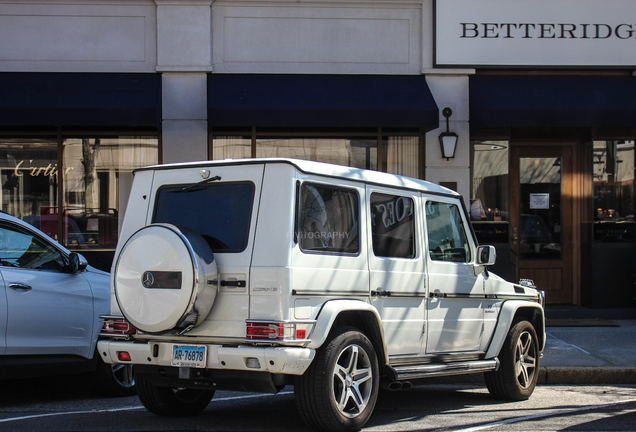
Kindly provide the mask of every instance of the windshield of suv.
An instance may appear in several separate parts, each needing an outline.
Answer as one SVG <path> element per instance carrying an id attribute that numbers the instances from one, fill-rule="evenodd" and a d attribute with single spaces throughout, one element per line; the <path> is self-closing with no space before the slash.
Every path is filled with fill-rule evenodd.
<path id="1" fill-rule="evenodd" d="M 213 252 L 241 252 L 247 247 L 254 192 L 254 184 L 247 182 L 239 183 L 220 183 L 208 184 L 185 190 L 183 185 L 163 187 L 159 190 L 153 223 L 166 223 L 181 227 L 186 227 L 194 230 L 202 236 L 210 246 Z"/>

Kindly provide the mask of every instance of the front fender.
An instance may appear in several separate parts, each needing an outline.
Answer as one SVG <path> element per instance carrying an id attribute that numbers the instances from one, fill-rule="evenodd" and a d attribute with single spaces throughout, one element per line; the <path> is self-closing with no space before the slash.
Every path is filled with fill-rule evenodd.
<path id="1" fill-rule="evenodd" d="M 512 300 L 508 300 L 503 303 L 499 314 L 496 328 L 485 356 L 487 359 L 492 358 L 498 355 L 505 341 L 507 335 L 516 317 L 520 315 L 523 316 L 532 315 L 536 312 L 539 318 L 538 322 L 534 322 L 535 330 L 539 339 L 539 350 L 543 351 L 545 347 L 546 336 L 545 333 L 545 317 L 543 308 L 539 304 L 526 301 Z"/>
<path id="2" fill-rule="evenodd" d="M 339 316 L 347 316 L 344 322 L 345 325 L 355 325 L 355 322 L 348 320 L 350 319 L 348 313 L 353 312 L 357 314 L 363 321 L 359 324 L 376 349 L 377 353 L 380 358 L 380 364 L 384 358 L 384 364 L 388 364 L 388 353 L 386 346 L 381 319 L 377 309 L 371 305 L 361 300 L 339 299 L 326 301 L 316 317 L 316 324 L 311 336 L 311 341 L 307 346 L 308 348 L 317 349 L 323 345 Z"/>

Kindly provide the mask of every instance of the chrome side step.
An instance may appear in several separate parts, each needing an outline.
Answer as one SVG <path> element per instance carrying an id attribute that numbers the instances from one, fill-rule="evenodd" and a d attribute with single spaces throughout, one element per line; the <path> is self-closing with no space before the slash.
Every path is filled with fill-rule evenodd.
<path id="1" fill-rule="evenodd" d="M 487 360 L 481 360 L 440 364 L 432 364 L 401 366 L 392 367 L 397 380 L 408 380 L 431 377 L 476 373 L 485 372 L 498 370 L 500 362 L 497 358 Z"/>

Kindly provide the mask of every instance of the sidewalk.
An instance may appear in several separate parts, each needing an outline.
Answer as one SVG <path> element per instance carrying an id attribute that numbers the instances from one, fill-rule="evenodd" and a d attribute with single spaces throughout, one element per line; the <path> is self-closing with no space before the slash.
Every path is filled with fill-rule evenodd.
<path id="1" fill-rule="evenodd" d="M 593 322 L 588 322 L 588 326 L 548 326 L 546 331 L 547 337 L 546 348 L 540 366 L 539 384 L 636 384 L 636 320 L 599 320 L 599 326 L 594 326 Z M 557 324 L 568 320 L 548 320 L 548 325 L 552 322 Z M 605 326 L 613 323 L 615 327 Z"/>

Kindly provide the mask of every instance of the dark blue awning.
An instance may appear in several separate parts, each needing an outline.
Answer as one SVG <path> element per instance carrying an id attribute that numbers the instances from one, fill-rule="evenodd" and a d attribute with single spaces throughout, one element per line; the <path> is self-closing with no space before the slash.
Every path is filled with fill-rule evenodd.
<path id="1" fill-rule="evenodd" d="M 0 73 L 0 125 L 30 126 L 135 126 L 161 128 L 161 76 L 157 74 L 55 73 Z"/>
<path id="2" fill-rule="evenodd" d="M 490 127 L 636 127 L 636 77 L 568 76 L 480 76 L 470 76 L 470 127 L 473 131 Z"/>
<path id="3" fill-rule="evenodd" d="M 208 122 L 210 127 L 233 127 L 242 126 L 275 127 L 395 127 L 433 129 L 438 127 L 439 115 L 437 106 L 423 76 L 334 75 L 258 75 L 236 74 L 209 74 L 208 79 Z"/>

